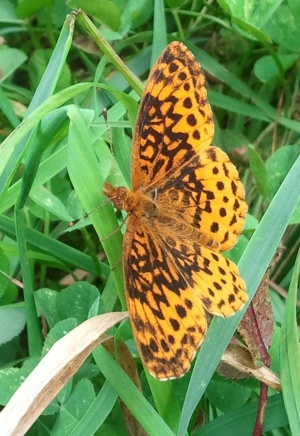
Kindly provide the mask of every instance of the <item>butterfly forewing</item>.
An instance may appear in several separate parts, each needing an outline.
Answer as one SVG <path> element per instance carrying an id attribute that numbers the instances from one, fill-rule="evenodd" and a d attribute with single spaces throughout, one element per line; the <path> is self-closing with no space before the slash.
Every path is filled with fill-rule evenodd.
<path id="1" fill-rule="evenodd" d="M 155 186 L 167 177 L 171 178 L 176 169 L 184 165 L 197 154 L 199 150 L 211 144 L 214 132 L 211 109 L 207 99 L 207 92 L 205 86 L 205 79 L 201 67 L 192 54 L 184 45 L 178 42 L 173 42 L 165 50 L 155 64 L 148 79 L 141 102 L 134 137 L 132 155 L 132 186 L 135 190 L 142 186 L 146 187 Z"/>

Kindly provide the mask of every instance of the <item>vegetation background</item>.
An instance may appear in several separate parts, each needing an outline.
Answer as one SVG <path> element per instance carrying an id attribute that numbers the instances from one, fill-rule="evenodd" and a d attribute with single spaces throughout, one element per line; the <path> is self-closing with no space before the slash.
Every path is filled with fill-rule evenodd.
<path id="1" fill-rule="evenodd" d="M 119 184 L 130 184 L 130 152 L 132 131 L 144 80 L 150 67 L 169 41 L 182 40 L 202 65 L 207 77 L 209 100 L 213 108 L 216 133 L 214 143 L 226 151 L 237 166 L 245 186 L 249 214 L 244 232 L 230 256 L 237 261 L 251 298 L 271 262 L 269 287 L 275 325 L 271 348 L 271 369 L 281 377 L 282 393 L 269 389 L 263 433 L 275 435 L 300 434 L 300 361 L 297 294 L 299 269 L 298 255 L 300 232 L 299 94 L 300 4 L 297 0 L 255 1 L 134 0 L 69 1 L 49 0 L 0 0 L 0 133 L 2 142 L 0 154 L 0 405 L 5 406 L 13 393 L 55 342 L 89 317 L 125 309 L 121 260 L 122 234 L 114 231 L 122 220 L 105 201 L 102 191 L 103 182 L 108 179 Z M 182 379 L 170 382 L 158 382 L 145 373 L 139 360 L 127 320 L 109 331 L 112 336 L 128 348 L 120 346 L 116 357 L 127 366 L 128 377 L 112 357 L 114 345 L 97 348 L 35 422 L 27 435 L 136 434 L 251 435 L 254 429 L 259 399 L 260 383 L 253 378 L 228 379 L 214 371 L 243 313 L 228 320 L 214 320 L 192 371 Z M 83 215 L 85 211 L 93 213 L 73 227 L 68 227 L 69 222 Z M 83 14 L 67 15 L 81 7 L 91 20 Z M 102 113 L 108 107 L 108 132 Z M 108 145 L 113 142 L 114 160 Z M 9 417 L 12 422 L 17 419 L 13 412 Z"/>

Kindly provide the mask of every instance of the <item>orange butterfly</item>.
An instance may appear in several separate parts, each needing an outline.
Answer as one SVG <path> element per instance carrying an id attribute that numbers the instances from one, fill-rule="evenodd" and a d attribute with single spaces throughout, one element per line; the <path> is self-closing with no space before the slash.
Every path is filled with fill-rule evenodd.
<path id="1" fill-rule="evenodd" d="M 214 134 L 214 127 L 202 69 L 190 51 L 181 42 L 171 42 L 163 52 L 152 69 L 141 102 L 132 147 L 132 190 L 122 187 L 116 188 L 106 182 L 104 193 L 117 209 L 126 210 L 128 214 L 127 227 L 124 238 L 123 259 L 127 303 L 134 337 L 142 359 L 149 372 L 158 379 L 165 380 L 181 377 L 188 371 L 196 352 L 203 340 L 207 329 L 206 311 L 212 314 L 227 317 L 239 310 L 247 300 L 244 281 L 240 277 L 237 266 L 219 252 L 232 248 L 244 225 L 247 208 L 244 196 L 244 190 L 236 169 L 225 153 L 218 148 L 211 146 Z"/>

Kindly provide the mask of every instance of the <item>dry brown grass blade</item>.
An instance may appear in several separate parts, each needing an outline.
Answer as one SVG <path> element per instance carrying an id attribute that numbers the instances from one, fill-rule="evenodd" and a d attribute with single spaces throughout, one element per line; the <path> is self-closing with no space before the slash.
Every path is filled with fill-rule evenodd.
<path id="1" fill-rule="evenodd" d="M 251 375 L 268 386 L 273 388 L 274 390 L 281 391 L 281 385 L 279 377 L 273 372 L 265 366 L 256 367 L 253 362 L 250 352 L 245 348 L 229 345 L 222 357 L 222 362 L 223 362 L 240 371 L 246 374 Z"/>
<path id="2" fill-rule="evenodd" d="M 117 312 L 100 315 L 92 318 L 84 322 L 54 344 L 47 354 L 41 361 L 15 393 L 6 406 L 0 414 L 0 427 L 2 436 L 23 436 L 32 425 L 47 406 L 79 368 L 91 352 L 102 342 L 107 339 L 107 335 L 103 335 L 108 329 L 124 319 L 128 316 L 128 312 Z"/>

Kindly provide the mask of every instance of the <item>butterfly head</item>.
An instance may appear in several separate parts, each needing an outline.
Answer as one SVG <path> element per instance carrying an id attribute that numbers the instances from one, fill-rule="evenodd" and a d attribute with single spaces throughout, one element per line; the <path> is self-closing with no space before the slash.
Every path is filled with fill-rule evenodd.
<path id="1" fill-rule="evenodd" d="M 117 188 L 106 182 L 104 185 L 104 188 L 103 192 L 106 197 L 113 203 L 114 207 L 120 210 L 124 210 L 128 209 L 126 207 L 128 195 L 129 190 L 125 187 L 117 187 Z"/>

